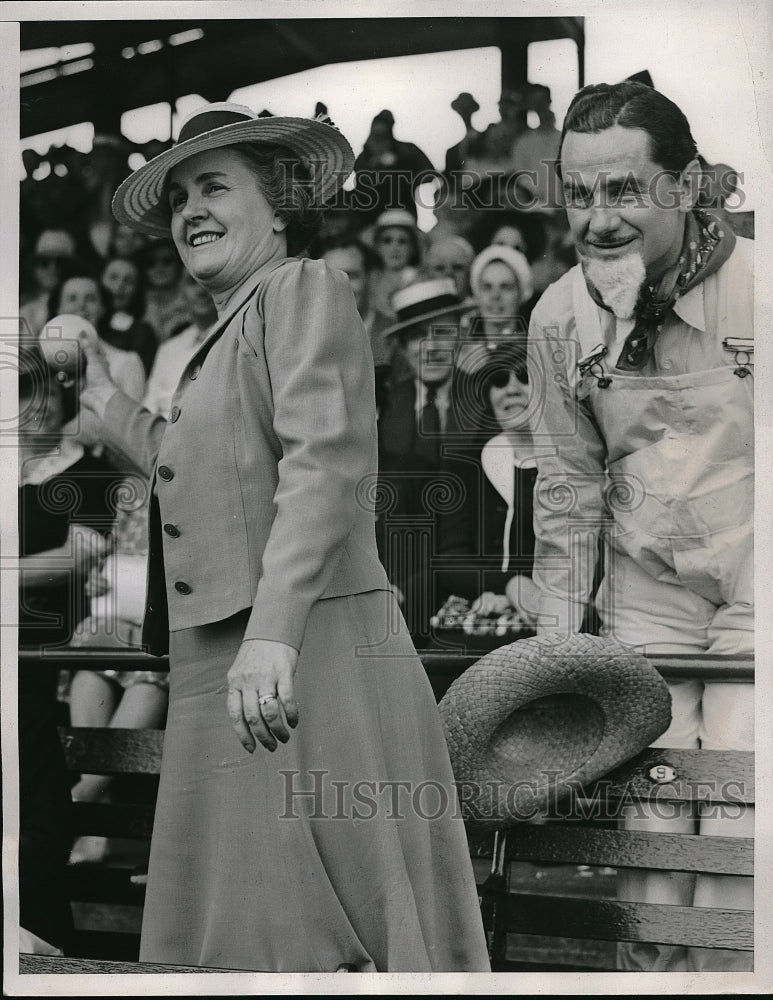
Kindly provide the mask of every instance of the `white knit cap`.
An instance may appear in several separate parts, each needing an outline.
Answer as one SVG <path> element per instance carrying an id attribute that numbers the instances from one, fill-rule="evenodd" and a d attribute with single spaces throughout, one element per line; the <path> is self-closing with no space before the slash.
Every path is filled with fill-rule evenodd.
<path id="1" fill-rule="evenodd" d="M 534 282 L 531 268 L 525 255 L 520 251 L 507 246 L 499 245 L 493 245 L 485 248 L 478 254 L 472 263 L 470 273 L 470 283 L 474 296 L 479 298 L 480 286 L 480 279 L 483 269 L 492 262 L 500 261 L 510 268 L 514 274 L 520 289 L 522 301 L 527 301 L 534 295 Z"/>

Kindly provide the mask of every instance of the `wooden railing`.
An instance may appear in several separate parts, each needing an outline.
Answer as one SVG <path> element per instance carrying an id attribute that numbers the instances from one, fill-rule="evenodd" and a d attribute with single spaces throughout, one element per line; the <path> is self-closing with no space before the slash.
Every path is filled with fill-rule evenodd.
<path id="1" fill-rule="evenodd" d="M 751 951 L 753 947 L 753 913 L 747 910 L 709 909 L 581 898 L 514 888 L 512 873 L 525 863 L 547 866 L 602 866 L 608 869 L 637 869 L 734 875 L 753 878 L 753 844 L 752 839 L 624 831 L 608 820 L 623 798 L 645 801 L 664 794 L 663 767 L 669 768 L 668 795 L 676 801 L 724 802 L 722 789 L 733 789 L 732 802 L 750 805 L 755 801 L 753 755 L 748 751 L 650 750 L 641 754 L 582 793 L 600 811 L 589 817 L 568 816 L 535 825 L 525 823 L 497 834 L 468 823 L 468 832 L 494 970 L 521 969 L 525 964 L 508 959 L 513 941 L 543 940 L 638 941 Z M 60 733 L 69 769 L 74 773 L 157 776 L 159 772 L 164 731 L 62 727 Z M 21 956 L 20 972 L 124 971 L 119 962 L 137 959 L 137 937 L 95 930 L 78 938 L 79 958 L 57 959 L 41 956 Z M 75 803 L 76 833 L 148 841 L 152 828 L 154 804 L 147 802 Z M 127 869 L 83 864 L 69 868 L 72 901 L 115 903 L 141 908 L 145 892 Z M 20 669 L 33 669 L 41 663 L 67 669 L 168 670 L 168 661 L 135 651 L 64 649 L 44 654 L 20 651 Z M 753 660 L 702 656 L 670 656 L 649 658 L 665 678 L 748 683 L 754 680 Z M 419 652 L 437 697 L 480 656 L 428 650 Z M 175 967 L 128 966 L 139 971 L 185 971 Z"/>

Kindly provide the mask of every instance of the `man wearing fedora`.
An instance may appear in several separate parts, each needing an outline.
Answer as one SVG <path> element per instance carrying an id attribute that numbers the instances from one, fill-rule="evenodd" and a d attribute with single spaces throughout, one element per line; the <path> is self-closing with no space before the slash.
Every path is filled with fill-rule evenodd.
<path id="1" fill-rule="evenodd" d="M 586 605 L 595 598 L 603 633 L 646 652 L 751 655 L 753 651 L 753 245 L 697 206 L 700 183 L 697 149 L 684 114 L 669 99 L 641 82 L 584 87 L 569 106 L 561 139 L 559 166 L 568 217 L 580 263 L 547 290 L 532 314 L 529 341 L 534 433 L 543 446 L 535 498 L 535 579 L 541 590 L 539 632 L 578 632 Z M 753 748 L 753 689 L 746 685 L 686 681 L 671 686 L 673 723 L 658 743 L 663 746 L 745 750 Z M 702 876 L 694 887 L 641 875 L 623 889 L 639 900 L 751 909 L 749 880 Z M 629 969 L 749 969 L 750 954 L 632 945 L 621 948 L 621 967 Z M 736 819 L 700 817 L 697 829 L 704 834 L 749 837 L 754 815 L 750 809 Z M 597 595 L 591 591 L 599 539 L 603 540 L 603 579 Z M 695 820 L 681 817 L 667 828 L 672 832 L 695 832 Z"/>

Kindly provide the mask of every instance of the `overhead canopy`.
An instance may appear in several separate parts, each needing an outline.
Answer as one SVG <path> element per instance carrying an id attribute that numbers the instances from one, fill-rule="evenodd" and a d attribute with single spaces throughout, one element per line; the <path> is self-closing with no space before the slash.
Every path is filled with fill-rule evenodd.
<path id="1" fill-rule="evenodd" d="M 21 49 L 26 50 L 90 43 L 95 46 L 92 54 L 22 75 L 21 135 L 26 137 L 90 120 L 98 131 L 117 131 L 122 113 L 154 103 L 172 102 L 186 94 L 200 94 L 208 100 L 225 100 L 235 89 L 331 63 L 491 46 L 502 49 L 502 85 L 510 87 L 526 80 L 526 49 L 531 42 L 561 38 L 574 39 L 578 49 L 579 83 L 583 82 L 584 34 L 582 17 L 444 18 L 358 18 L 199 20 L 106 20 L 28 21 L 21 24 Z"/>

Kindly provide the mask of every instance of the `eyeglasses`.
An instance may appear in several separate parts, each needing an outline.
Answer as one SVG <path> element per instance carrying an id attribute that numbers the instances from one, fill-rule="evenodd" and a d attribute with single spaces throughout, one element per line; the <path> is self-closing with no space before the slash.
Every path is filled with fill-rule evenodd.
<path id="1" fill-rule="evenodd" d="M 62 258 L 44 254 L 35 255 L 33 259 L 35 266 L 44 267 L 61 266 L 62 262 Z"/>
<path id="2" fill-rule="evenodd" d="M 515 366 L 508 368 L 504 368 L 498 369 L 491 373 L 488 379 L 490 386 L 499 389 L 505 388 L 509 383 L 511 374 L 515 374 L 517 380 L 524 385 L 528 384 L 528 375 L 525 366 Z"/>

